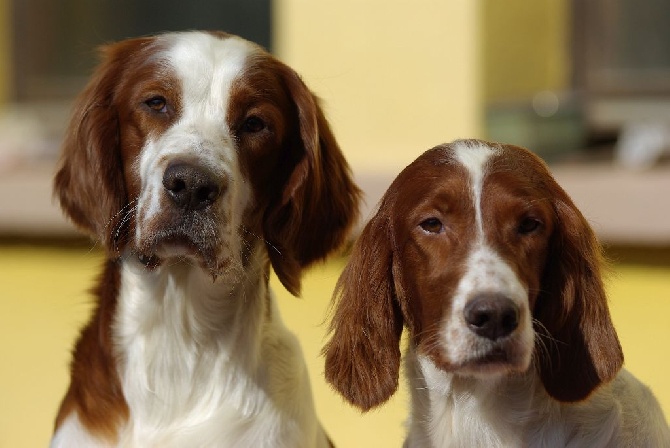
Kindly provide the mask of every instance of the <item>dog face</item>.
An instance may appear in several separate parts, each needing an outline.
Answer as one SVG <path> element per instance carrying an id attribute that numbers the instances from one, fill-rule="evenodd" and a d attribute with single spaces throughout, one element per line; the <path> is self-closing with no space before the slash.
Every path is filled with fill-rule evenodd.
<path id="1" fill-rule="evenodd" d="M 187 32 L 128 40 L 106 47 L 101 65 L 80 97 L 65 142 L 60 168 L 55 181 L 55 190 L 64 209 L 73 221 L 104 244 L 111 254 L 138 256 L 150 269 L 185 258 L 211 273 L 214 277 L 243 268 L 253 248 L 264 244 L 278 276 L 291 292 L 298 293 L 301 268 L 325 256 L 342 241 L 356 215 L 359 194 L 343 156 L 316 101 L 295 72 L 252 43 L 223 33 Z"/>
<path id="2" fill-rule="evenodd" d="M 338 299 L 331 327 L 332 337 L 326 348 L 326 378 L 353 403 L 365 410 L 382 402 L 396 390 L 400 356 L 398 344 L 403 325 L 409 330 L 411 344 L 440 369 L 463 376 L 494 377 L 528 370 L 533 359 L 547 390 L 553 397 L 568 401 L 584 398 L 601 382 L 611 378 L 622 365 L 621 350 L 610 320 L 600 274 L 601 255 L 596 240 L 585 220 L 539 159 L 523 148 L 476 141 L 459 141 L 429 150 L 406 168 L 394 181 L 380 203 L 378 211 L 365 228 L 338 283 Z"/>
<path id="3" fill-rule="evenodd" d="M 391 215 L 391 223 L 397 243 L 397 257 L 394 261 L 395 287 L 408 326 L 419 351 L 428 355 L 435 364 L 446 370 L 472 375 L 500 374 L 526 370 L 530 362 L 534 341 L 532 311 L 537 298 L 554 223 L 550 204 L 545 193 L 536 188 L 527 188 L 525 177 L 517 171 L 510 171 L 509 159 L 490 160 L 497 152 L 487 147 L 475 147 L 470 149 L 443 153 L 439 165 L 427 158 L 411 167 L 404 175 L 406 188 L 400 188 Z"/>

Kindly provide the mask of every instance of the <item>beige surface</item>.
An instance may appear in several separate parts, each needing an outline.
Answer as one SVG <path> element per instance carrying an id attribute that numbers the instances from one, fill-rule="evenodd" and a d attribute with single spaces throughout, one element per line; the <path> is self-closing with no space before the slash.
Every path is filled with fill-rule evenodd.
<path id="1" fill-rule="evenodd" d="M 87 319 L 90 306 L 86 290 L 90 288 L 101 261 L 98 251 L 53 249 L 36 247 L 0 247 L 0 339 L 0 448 L 28 448 L 46 446 L 50 436 L 53 417 L 67 384 L 67 367 L 71 347 L 81 324 Z M 304 280 L 304 299 L 292 298 L 272 278 L 285 321 L 298 335 L 302 342 L 311 376 L 318 413 L 335 442 L 341 447 L 400 447 L 404 431 L 402 424 L 406 415 L 407 394 L 404 388 L 386 405 L 365 415 L 361 415 L 344 403 L 323 381 L 323 359 L 318 355 L 324 341 L 325 326 L 322 325 L 333 287 L 343 265 L 343 260 L 336 260 L 312 270 Z M 627 367 L 652 387 L 661 400 L 666 413 L 670 414 L 670 383 L 666 378 L 670 368 L 670 354 L 667 348 L 670 334 L 667 317 L 670 313 L 670 268 L 644 268 L 616 265 L 615 274 L 608 282 L 614 319 L 625 351 Z"/>
<path id="2" fill-rule="evenodd" d="M 573 198 L 596 231 L 603 242 L 618 244 L 659 245 L 670 246 L 670 165 L 665 165 L 648 171 L 631 171 L 608 164 L 575 166 L 553 166 L 554 174 L 559 182 Z M 57 205 L 52 199 L 51 186 L 54 167 L 46 163 L 29 168 L 25 167 L 5 172 L 0 171 L 0 235 L 45 236 L 71 236 L 76 234 L 71 225 L 65 221 Z M 365 193 L 361 224 L 367 221 L 379 200 L 397 173 L 383 170 L 364 170 L 356 174 L 356 179 Z"/>

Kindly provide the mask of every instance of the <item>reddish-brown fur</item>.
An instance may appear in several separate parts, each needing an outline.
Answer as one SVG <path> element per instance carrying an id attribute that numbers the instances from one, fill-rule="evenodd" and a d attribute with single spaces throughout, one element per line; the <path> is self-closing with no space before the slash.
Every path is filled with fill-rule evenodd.
<path id="1" fill-rule="evenodd" d="M 73 353 L 73 361 L 71 365 L 71 383 L 62 403 L 55 422 L 55 428 L 59 427 L 67 416 L 76 411 L 82 424 L 95 434 L 105 439 L 116 441 L 117 429 L 128 417 L 129 411 L 122 390 L 117 370 L 112 337 L 112 326 L 116 308 L 119 280 L 119 272 L 114 260 L 108 260 L 105 264 L 104 270 L 93 293 L 98 299 L 97 307 L 90 322 L 82 331 Z"/>
<path id="2" fill-rule="evenodd" d="M 327 380 L 353 404 L 365 411 L 386 401 L 397 389 L 400 360 L 399 341 L 403 325 L 408 329 L 411 343 L 446 371 L 458 369 L 448 363 L 436 342 L 438 327 L 443 320 L 458 280 L 463 276 L 466 258 L 475 239 L 474 216 L 467 171 L 452 158 L 450 145 L 443 145 L 426 152 L 399 174 L 380 202 L 378 210 L 365 227 L 337 284 L 330 340 L 324 349 Z M 613 378 L 623 363 L 623 354 L 610 318 L 600 272 L 602 261 L 601 250 L 589 225 L 568 196 L 552 177 L 543 162 L 527 150 L 509 145 L 499 145 L 501 152 L 488 162 L 482 196 L 482 211 L 486 241 L 512 268 L 529 289 L 528 301 L 537 332 L 534 364 L 548 393 L 560 401 L 576 401 L 585 398 L 600 384 Z M 452 234 L 437 241 L 417 230 L 419 222 L 437 212 Z M 538 230 L 521 237 L 516 230 L 527 216 L 543 222 Z"/>
<path id="3" fill-rule="evenodd" d="M 161 49 L 158 38 L 148 37 L 129 40 L 103 47 L 103 60 L 77 101 L 63 147 L 63 153 L 54 183 L 54 191 L 64 211 L 75 224 L 102 244 L 108 257 L 103 274 L 94 291 L 98 304 L 90 322 L 83 330 L 75 347 L 71 369 L 71 383 L 56 420 L 57 428 L 71 412 L 76 411 L 82 423 L 92 434 L 114 440 L 117 427 L 128 418 L 128 409 L 121 389 L 112 335 L 112 325 L 116 309 L 121 257 L 124 252 L 139 252 L 133 241 L 135 216 L 125 220 L 130 202 L 137 198 L 141 187 L 135 164 L 148 135 L 163 132 L 180 117 L 181 96 L 179 80 L 153 57 Z M 247 70 L 234 85 L 228 115 L 230 129 L 237 129 L 239 122 L 251 114 L 261 116 L 268 125 L 268 130 L 252 135 L 237 135 L 242 169 L 253 188 L 255 204 L 244 219 L 246 250 L 253 245 L 266 244 L 271 263 L 283 284 L 294 294 L 299 293 L 301 271 L 315 261 L 323 258 L 342 243 L 357 215 L 359 191 L 351 179 L 349 168 L 315 98 L 295 72 L 260 49 L 248 63 Z M 158 116 L 142 112 L 143 102 L 158 94 L 169 100 L 169 113 Z M 221 38 L 227 38 L 224 33 L 214 33 Z"/>

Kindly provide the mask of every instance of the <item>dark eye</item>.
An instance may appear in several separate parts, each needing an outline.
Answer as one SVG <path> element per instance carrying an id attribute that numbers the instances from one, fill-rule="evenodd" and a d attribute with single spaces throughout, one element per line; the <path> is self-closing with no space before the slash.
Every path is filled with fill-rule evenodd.
<path id="1" fill-rule="evenodd" d="M 145 103 L 148 107 L 154 111 L 162 113 L 167 113 L 167 102 L 165 98 L 161 96 L 155 96 L 145 101 Z"/>
<path id="2" fill-rule="evenodd" d="M 242 131 L 249 133 L 256 133 L 261 131 L 265 129 L 266 125 L 264 121 L 260 118 L 256 116 L 249 116 L 244 122 L 242 126 Z"/>
<path id="3" fill-rule="evenodd" d="M 520 223 L 517 230 L 519 234 L 525 235 L 529 234 L 535 231 L 540 227 L 542 223 L 538 219 L 530 217 L 525 217 Z"/>
<path id="4" fill-rule="evenodd" d="M 439 219 L 435 218 L 428 218 L 420 223 L 420 227 L 427 233 L 432 233 L 436 234 L 441 232 L 443 228 L 443 224 Z"/>

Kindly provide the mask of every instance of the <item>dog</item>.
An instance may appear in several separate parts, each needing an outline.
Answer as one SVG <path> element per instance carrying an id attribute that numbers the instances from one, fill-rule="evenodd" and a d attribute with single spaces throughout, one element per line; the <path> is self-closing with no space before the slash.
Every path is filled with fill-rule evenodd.
<path id="1" fill-rule="evenodd" d="M 316 416 L 307 372 L 299 343 L 283 324 L 268 284 L 271 265 L 285 288 L 298 295 L 302 270 L 335 250 L 345 240 L 357 214 L 360 193 L 317 100 L 294 71 L 251 42 L 226 33 L 190 31 L 130 39 L 103 47 L 103 60 L 75 104 L 53 188 L 66 215 L 105 249 L 106 261 L 94 292 L 98 304 L 74 348 L 70 384 L 57 416 L 51 447 L 243 447 L 323 447 L 331 445 Z"/>
<path id="2" fill-rule="evenodd" d="M 412 402 L 405 447 L 670 447 L 669 429 L 659 405 L 649 390 L 623 368 L 623 354 L 610 316 L 601 277 L 602 251 L 586 220 L 538 157 L 520 147 L 474 140 L 460 140 L 428 150 L 399 174 L 383 197 L 376 212 L 365 227 L 337 284 L 328 344 L 324 347 L 326 378 L 351 403 L 365 411 L 386 401 L 396 391 L 401 357 L 399 342 L 403 326 L 408 330 L 409 346 L 404 360 Z"/>

